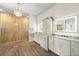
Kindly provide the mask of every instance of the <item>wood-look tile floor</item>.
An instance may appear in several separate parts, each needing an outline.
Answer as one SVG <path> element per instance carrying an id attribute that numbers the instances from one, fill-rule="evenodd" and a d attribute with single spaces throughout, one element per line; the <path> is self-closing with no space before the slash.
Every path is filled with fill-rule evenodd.
<path id="1" fill-rule="evenodd" d="M 0 56 L 56 56 L 50 52 L 45 50 L 34 42 L 9 42 L 11 43 L 0 44 Z"/>

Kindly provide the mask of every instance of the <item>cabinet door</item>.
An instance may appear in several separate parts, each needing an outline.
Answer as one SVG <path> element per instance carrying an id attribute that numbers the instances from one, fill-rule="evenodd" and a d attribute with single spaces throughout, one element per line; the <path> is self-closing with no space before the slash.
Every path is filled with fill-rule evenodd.
<path id="1" fill-rule="evenodd" d="M 65 56 L 69 56 L 70 54 L 70 41 L 69 40 L 65 40 L 60 38 L 54 38 L 54 52 L 58 54 L 59 55 Z"/>
<path id="2" fill-rule="evenodd" d="M 39 43 L 38 34 L 39 33 L 35 33 L 34 36 L 34 41 L 38 43 Z"/>
<path id="3" fill-rule="evenodd" d="M 58 38 L 54 37 L 54 52 L 59 55 L 61 54 L 61 47 L 60 42 Z"/>
<path id="4" fill-rule="evenodd" d="M 79 56 L 79 47 L 72 47 L 71 50 L 71 56 Z"/>
<path id="5" fill-rule="evenodd" d="M 48 44 L 47 46 L 48 41 L 47 40 L 47 36 L 45 35 L 43 35 L 43 39 L 42 37 L 40 44 L 41 43 L 40 45 L 45 49 L 48 50 Z"/>
<path id="6" fill-rule="evenodd" d="M 53 36 L 50 36 L 49 39 L 49 48 L 52 52 L 54 49 L 54 43 Z"/>
<path id="7" fill-rule="evenodd" d="M 68 40 L 60 39 L 61 49 L 61 55 L 64 56 L 70 56 L 70 41 Z"/>
<path id="8" fill-rule="evenodd" d="M 76 42 L 72 41 L 71 44 L 71 56 L 79 56 L 79 42 Z"/>

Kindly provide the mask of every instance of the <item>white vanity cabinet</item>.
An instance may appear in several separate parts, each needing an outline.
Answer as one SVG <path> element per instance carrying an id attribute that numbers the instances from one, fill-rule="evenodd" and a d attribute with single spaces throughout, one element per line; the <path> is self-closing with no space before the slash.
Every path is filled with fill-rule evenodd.
<path id="1" fill-rule="evenodd" d="M 36 33 L 34 35 L 34 41 L 38 43 L 39 43 L 39 35 L 40 34 Z"/>
<path id="2" fill-rule="evenodd" d="M 36 33 L 35 36 L 35 43 L 36 41 L 39 45 L 40 43 L 40 46 L 47 50 L 48 50 L 48 42 L 47 35 L 40 33 Z"/>
<path id="3" fill-rule="evenodd" d="M 43 34 L 42 37 L 42 39 L 40 39 L 40 46 L 47 50 L 48 50 L 48 42 L 47 35 Z"/>
<path id="4" fill-rule="evenodd" d="M 70 40 L 68 40 L 60 39 L 60 45 L 61 49 L 60 47 L 61 52 L 60 55 L 65 56 L 70 56 Z"/>
<path id="5" fill-rule="evenodd" d="M 70 42 L 71 41 L 60 38 L 54 37 L 54 52 L 58 54 L 58 55 L 65 56 L 70 56 Z"/>
<path id="6" fill-rule="evenodd" d="M 54 41 L 53 36 L 49 36 L 49 50 L 54 51 Z"/>
<path id="7" fill-rule="evenodd" d="M 79 56 L 79 42 L 77 42 L 71 41 L 71 56 Z"/>
<path id="8" fill-rule="evenodd" d="M 61 51 L 60 53 L 60 43 L 58 38 L 54 37 L 54 52 L 59 55 L 60 55 Z"/>

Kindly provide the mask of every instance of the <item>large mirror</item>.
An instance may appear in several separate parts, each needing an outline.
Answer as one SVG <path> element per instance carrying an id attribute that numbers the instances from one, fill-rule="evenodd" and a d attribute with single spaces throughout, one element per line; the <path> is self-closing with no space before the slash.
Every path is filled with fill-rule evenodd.
<path id="1" fill-rule="evenodd" d="M 55 31 L 59 31 L 70 32 L 77 32 L 77 16 L 73 16 L 71 17 L 63 18 L 60 20 L 55 22 Z"/>
<path id="2" fill-rule="evenodd" d="M 66 32 L 77 32 L 77 16 L 72 16 L 74 17 L 70 17 L 66 19 L 65 20 L 65 28 Z"/>

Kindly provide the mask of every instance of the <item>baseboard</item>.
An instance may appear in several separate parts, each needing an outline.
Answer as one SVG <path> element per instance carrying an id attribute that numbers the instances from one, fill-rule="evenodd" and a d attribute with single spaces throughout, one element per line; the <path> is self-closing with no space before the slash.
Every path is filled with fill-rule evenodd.
<path id="1" fill-rule="evenodd" d="M 41 45 L 35 41 L 31 41 L 33 42 L 39 46 Z"/>
<path id="2" fill-rule="evenodd" d="M 48 51 L 56 55 L 56 56 L 60 56 L 59 55 L 49 49 L 48 50 Z"/>

